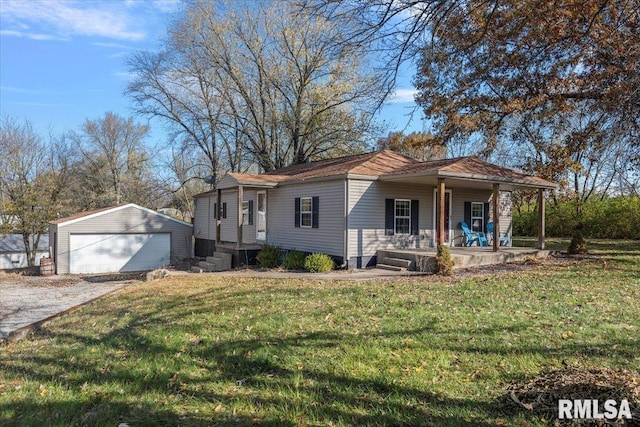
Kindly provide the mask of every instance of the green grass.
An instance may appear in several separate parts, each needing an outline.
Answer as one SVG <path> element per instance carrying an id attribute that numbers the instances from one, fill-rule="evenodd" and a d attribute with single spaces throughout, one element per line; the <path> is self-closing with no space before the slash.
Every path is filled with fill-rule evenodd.
<path id="1" fill-rule="evenodd" d="M 136 285 L 49 324 L 46 329 L 25 340 L 0 346 L 0 425 L 64 426 L 69 425 L 222 425 L 545 425 L 548 421 L 527 413 L 504 412 L 498 401 L 511 381 L 526 380 L 546 368 L 562 367 L 563 361 L 586 367 L 607 367 L 640 371 L 640 242 L 627 241 L 593 247 L 602 257 L 539 266 L 525 272 L 446 279 L 428 276 L 387 281 L 349 282 L 215 278 L 204 276 L 171 277 L 160 281 Z"/>

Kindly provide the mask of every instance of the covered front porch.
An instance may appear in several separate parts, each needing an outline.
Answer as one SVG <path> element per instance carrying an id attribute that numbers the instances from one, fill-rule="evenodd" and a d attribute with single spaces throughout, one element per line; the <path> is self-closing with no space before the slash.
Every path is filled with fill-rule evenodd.
<path id="1" fill-rule="evenodd" d="M 520 262 L 535 258 L 545 258 L 552 254 L 556 251 L 527 247 L 500 247 L 500 251 L 494 251 L 492 247 L 481 247 L 474 246 L 470 247 L 450 247 L 451 258 L 454 262 L 454 269 L 461 269 L 486 265 Z M 418 250 L 402 249 L 386 249 L 377 251 L 377 266 L 396 267 L 399 271 L 405 269 L 412 271 L 429 272 L 435 271 L 436 253 L 436 247 Z"/>
<path id="2" fill-rule="evenodd" d="M 381 182 L 405 185 L 417 185 L 427 188 L 433 188 L 433 221 L 432 248 L 442 245 L 454 247 L 480 240 L 477 244 L 489 244 L 489 248 L 478 248 L 481 253 L 507 251 L 505 255 L 495 257 L 508 259 L 511 234 L 511 207 L 507 208 L 509 224 L 501 229 L 501 192 L 510 192 L 521 189 L 536 190 L 538 194 L 538 232 L 536 249 L 545 250 L 545 191 L 557 189 L 557 185 L 546 180 L 492 164 L 473 157 L 466 158 L 427 162 L 406 167 L 396 173 L 380 177 Z M 468 191 L 486 192 L 490 194 L 489 203 L 476 203 L 487 201 L 465 201 L 464 217 L 456 216 L 451 201 L 454 196 L 452 189 L 458 192 L 462 189 Z M 463 252 L 456 251 L 466 256 L 460 260 L 469 258 L 469 251 Z"/>

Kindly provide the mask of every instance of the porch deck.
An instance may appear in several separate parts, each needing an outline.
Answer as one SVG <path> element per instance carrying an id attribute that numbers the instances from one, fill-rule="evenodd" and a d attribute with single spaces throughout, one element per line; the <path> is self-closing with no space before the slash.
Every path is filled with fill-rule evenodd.
<path id="1" fill-rule="evenodd" d="M 501 264 L 509 262 L 523 261 L 529 258 L 545 258 L 554 253 L 556 251 L 546 250 L 542 250 L 525 247 L 501 247 L 499 252 L 494 252 L 491 247 L 450 247 L 451 256 L 454 262 L 454 269 L 460 269 L 478 266 L 496 264 Z M 383 259 L 387 258 L 402 259 L 412 261 L 407 270 L 416 271 L 429 272 L 435 270 L 436 249 L 434 248 L 419 250 L 405 250 L 399 249 L 377 250 L 377 262 L 381 264 L 386 264 Z"/>

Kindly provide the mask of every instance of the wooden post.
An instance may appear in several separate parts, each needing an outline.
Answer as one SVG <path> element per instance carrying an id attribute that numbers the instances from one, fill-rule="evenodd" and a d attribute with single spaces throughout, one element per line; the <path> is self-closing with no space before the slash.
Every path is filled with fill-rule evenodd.
<path id="1" fill-rule="evenodd" d="M 445 182 L 444 178 L 438 178 L 438 186 L 437 209 L 438 238 L 437 241 L 438 245 L 441 245 L 445 243 Z"/>
<path id="2" fill-rule="evenodd" d="M 540 188 L 538 191 L 538 233 L 537 248 L 542 250 L 545 246 L 545 206 L 544 189 Z"/>
<path id="3" fill-rule="evenodd" d="M 221 189 L 217 189 L 216 211 L 215 215 L 216 219 L 216 246 L 220 245 L 221 239 L 221 228 L 222 208 L 221 193 Z"/>
<path id="4" fill-rule="evenodd" d="M 239 185 L 237 190 L 238 198 L 237 202 L 238 206 L 237 213 L 237 248 L 240 249 L 242 245 L 243 233 L 242 234 L 243 214 L 243 208 L 242 204 L 243 200 L 243 186 Z"/>
<path id="5" fill-rule="evenodd" d="M 492 193 L 493 202 L 493 251 L 496 252 L 500 250 L 500 227 L 499 220 L 500 214 L 499 193 L 499 184 L 494 182 L 493 187 L 493 195 Z"/>

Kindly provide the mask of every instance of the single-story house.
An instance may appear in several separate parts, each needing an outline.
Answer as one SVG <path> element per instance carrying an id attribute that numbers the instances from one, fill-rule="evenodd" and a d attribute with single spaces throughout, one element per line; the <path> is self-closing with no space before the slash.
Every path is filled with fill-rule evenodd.
<path id="1" fill-rule="evenodd" d="M 475 156 L 432 161 L 419 161 L 388 150 L 291 166 L 261 174 L 228 173 L 216 184 L 214 189 L 195 196 L 194 234 L 196 256 L 207 256 L 218 250 L 235 250 L 236 264 L 248 258 L 247 251 L 257 251 L 263 243 L 306 252 L 319 252 L 329 254 L 344 267 L 357 268 L 375 265 L 377 249 L 427 249 L 440 243 L 456 246 L 462 245 L 464 237 L 459 226 L 461 221 L 466 221 L 474 231 L 486 231 L 487 223 L 493 222 L 500 235 L 510 234 L 512 226 L 511 193 L 516 188 L 538 189 L 540 198 L 544 203 L 543 191 L 557 188 L 555 183 L 483 161 Z M 544 244 L 544 224 L 542 219 L 540 245 Z"/>
<path id="2" fill-rule="evenodd" d="M 28 267 L 28 263 L 22 234 L 10 234 L 4 235 L 0 234 L 0 270 L 5 269 L 24 268 Z M 41 234 L 35 257 L 35 265 L 39 266 L 41 257 L 49 257 L 49 239 L 47 234 Z"/>
<path id="3" fill-rule="evenodd" d="M 150 270 L 192 257 L 193 238 L 191 224 L 135 204 L 123 204 L 115 206 L 89 211 L 56 220 L 50 223 L 49 235 L 57 274 L 76 274 L 118 272 Z"/>

